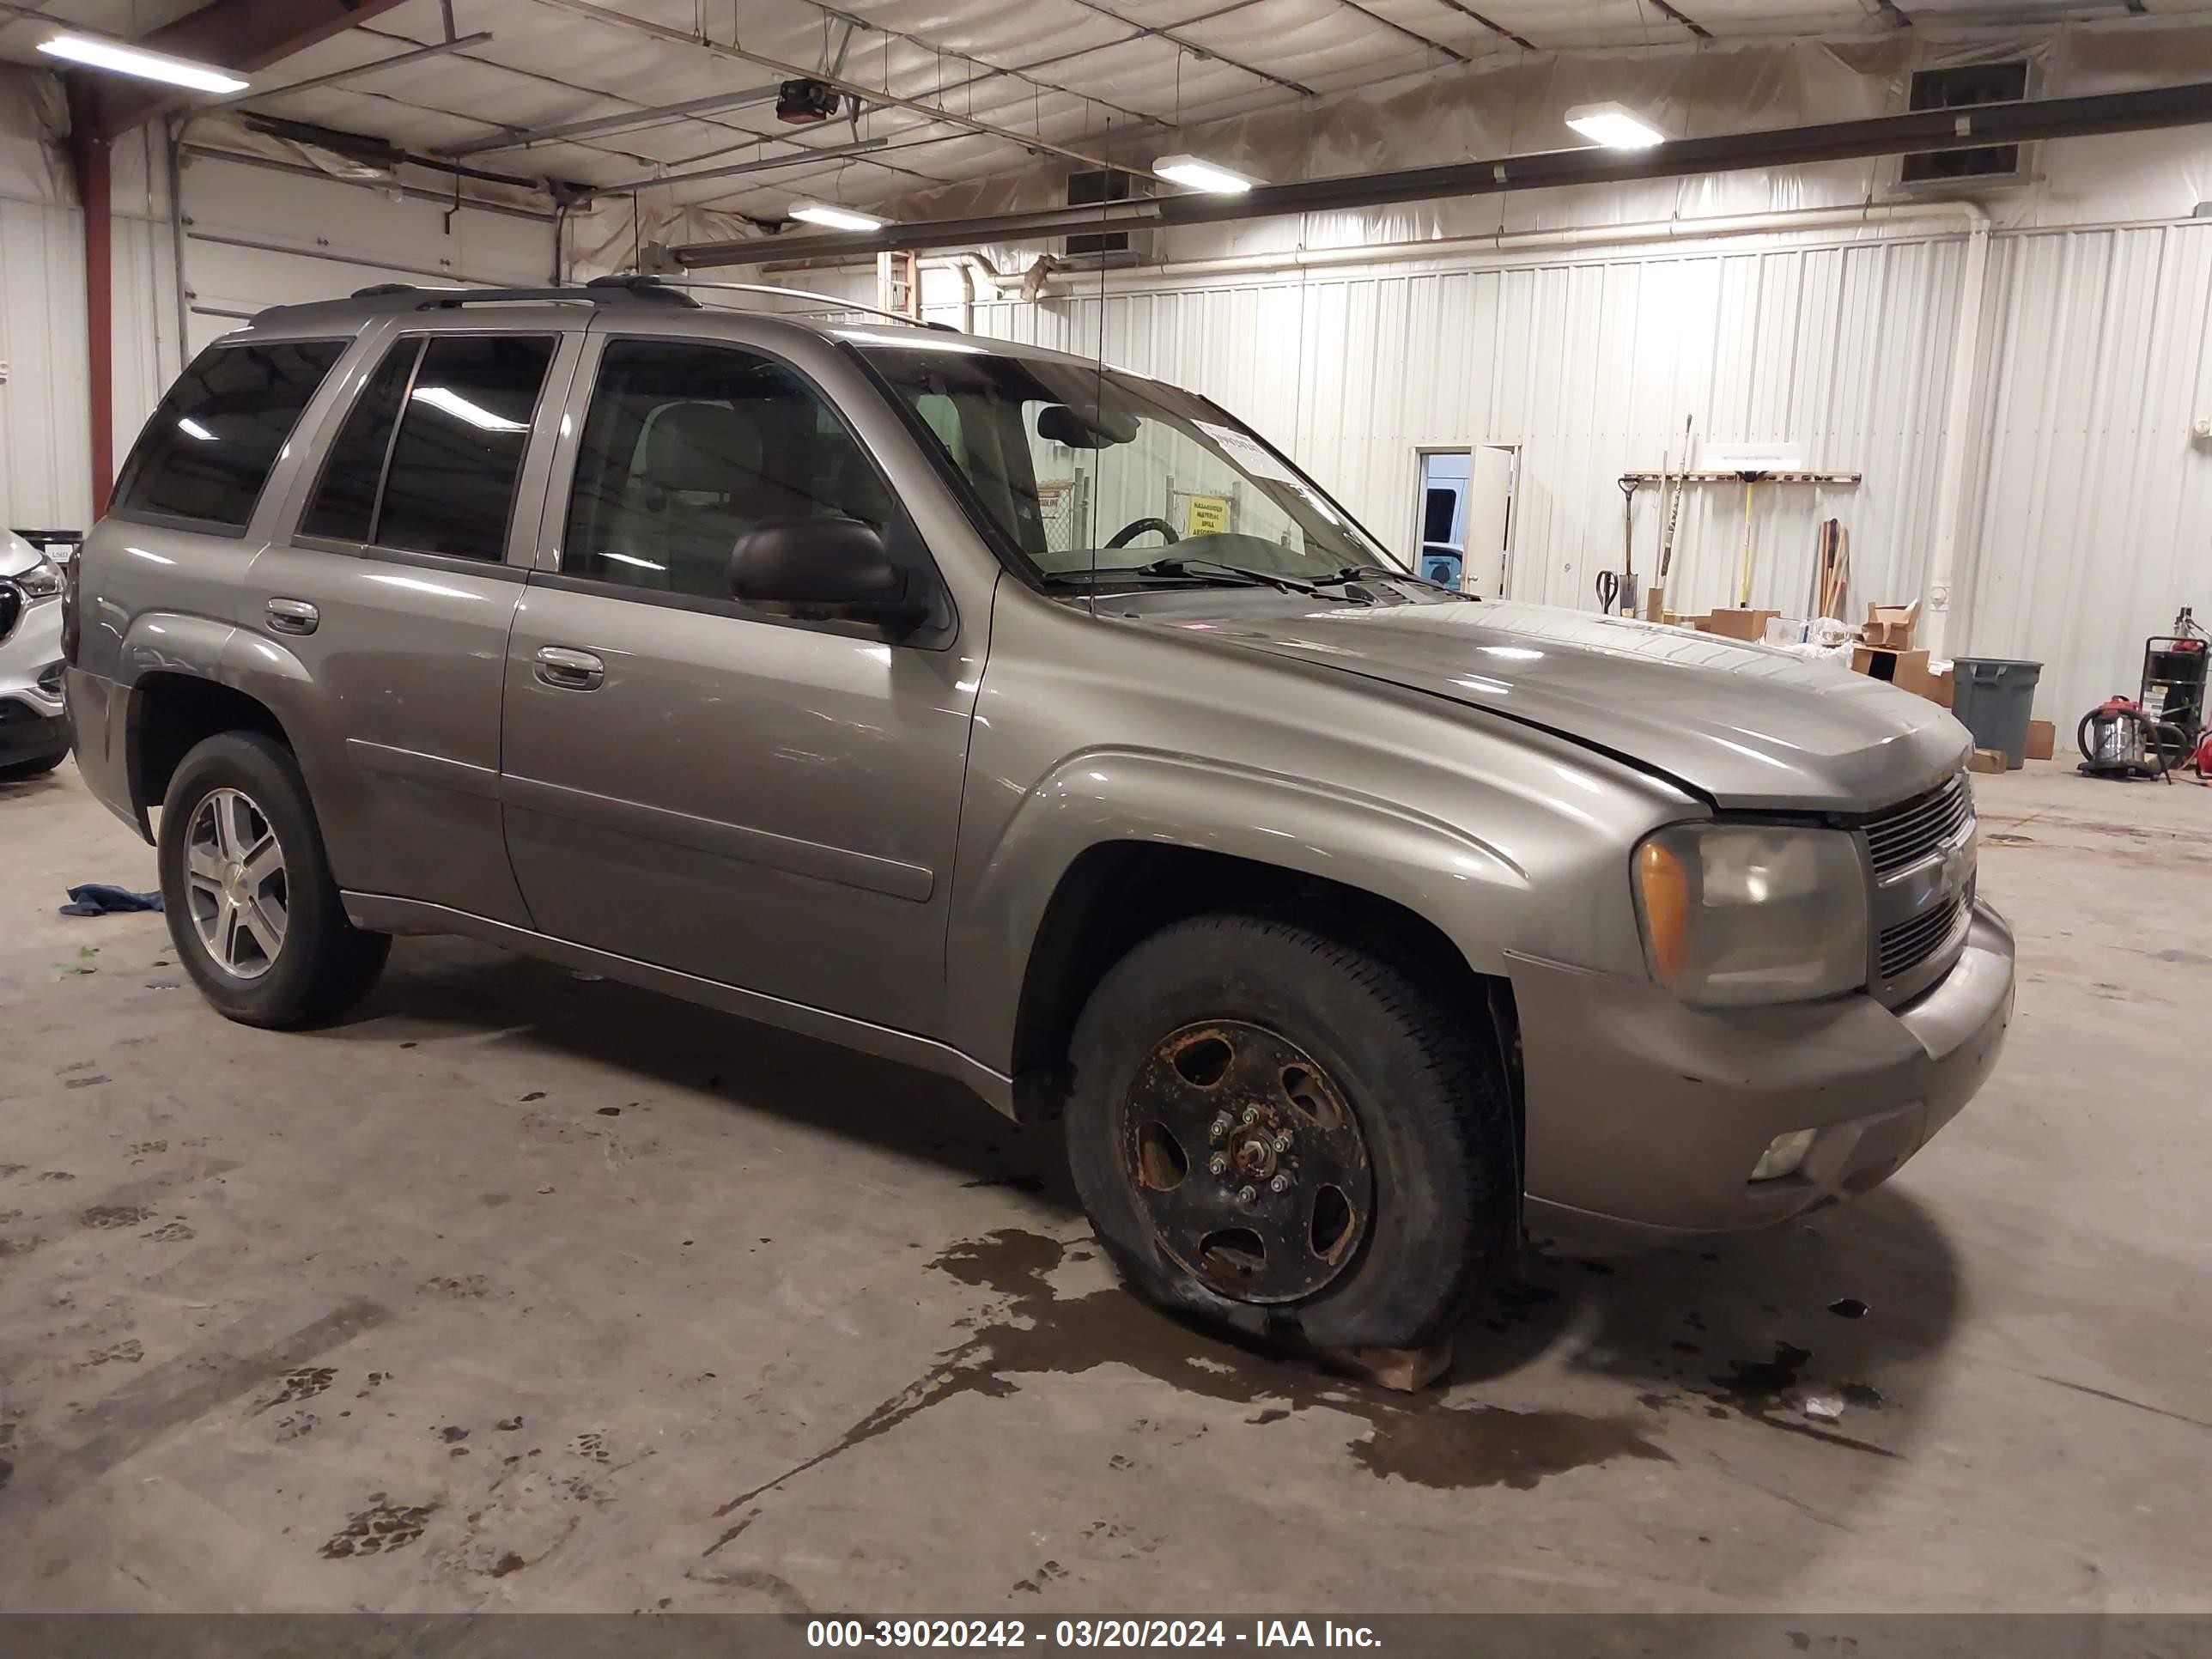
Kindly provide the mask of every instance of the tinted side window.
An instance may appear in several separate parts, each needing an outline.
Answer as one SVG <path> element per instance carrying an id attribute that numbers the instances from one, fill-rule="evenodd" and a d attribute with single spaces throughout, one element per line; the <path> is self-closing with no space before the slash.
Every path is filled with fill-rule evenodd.
<path id="1" fill-rule="evenodd" d="M 132 513 L 170 516 L 243 529 L 305 406 L 349 342 L 314 342 L 213 346 L 197 357 L 158 406 L 126 461 L 114 495 L 118 508 Z"/>
<path id="2" fill-rule="evenodd" d="M 382 545 L 495 562 L 502 559 L 517 480 L 540 389 L 556 343 L 546 337 L 436 335 L 429 337 L 400 416 L 371 539 Z"/>
<path id="3" fill-rule="evenodd" d="M 366 543 L 373 538 L 376 504 L 399 410 L 422 350 L 422 341 L 405 338 L 392 346 L 353 407 L 327 454 L 320 479 L 301 525 L 301 534 Z"/>
<path id="4" fill-rule="evenodd" d="M 895 513 L 889 492 L 865 451 L 827 402 L 795 370 L 744 349 L 672 341 L 617 340 L 605 347 L 586 416 L 562 546 L 562 568 L 567 574 L 706 597 L 728 599 L 728 557 L 737 538 L 763 522 L 817 516 L 850 516 L 883 531 Z"/>

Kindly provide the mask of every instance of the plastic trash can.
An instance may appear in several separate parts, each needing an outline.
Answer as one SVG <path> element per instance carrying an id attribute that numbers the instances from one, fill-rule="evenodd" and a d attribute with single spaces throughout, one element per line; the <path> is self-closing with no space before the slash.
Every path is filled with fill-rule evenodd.
<path id="1" fill-rule="evenodd" d="M 2008 757 L 2008 769 L 2019 769 L 2025 765 L 2027 731 L 2042 663 L 2034 661 L 1962 657 L 1954 659 L 1953 713 L 1971 731 L 1976 747 L 2002 750 Z"/>

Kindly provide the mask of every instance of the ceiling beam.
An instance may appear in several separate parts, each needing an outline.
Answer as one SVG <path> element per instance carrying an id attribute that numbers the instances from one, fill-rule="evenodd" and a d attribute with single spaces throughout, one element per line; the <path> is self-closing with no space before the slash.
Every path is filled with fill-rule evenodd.
<path id="1" fill-rule="evenodd" d="M 1431 38 L 1374 11 L 1357 0 L 1340 0 L 1340 3 L 1358 15 L 1430 50 L 1443 53 L 1458 64 L 1466 64 L 1471 61 L 1465 54 Z"/>
<path id="2" fill-rule="evenodd" d="M 672 250 L 678 264 L 694 269 L 936 248 L 975 246 L 1029 238 L 1142 225 L 1169 228 L 1508 192 L 1767 168 L 1794 167 L 1846 160 L 2212 124 L 2212 81 L 2085 96 L 2026 100 L 1677 140 L 1638 151 L 1589 147 L 1256 187 L 1241 195 L 1187 194 L 1096 207 L 1051 209 L 957 220 L 890 225 L 877 232 L 780 236 L 689 246 Z"/>
<path id="3" fill-rule="evenodd" d="M 1531 40 L 1498 23 L 1481 12 L 1462 3 L 1458 0 L 1440 0 L 1440 3 L 1466 16 L 1525 50 L 1533 52 L 1538 49 Z"/>
<path id="4" fill-rule="evenodd" d="M 254 88 L 196 106 L 195 113 L 205 113 L 271 97 L 337 85 L 380 71 L 404 67 L 489 42 L 494 37 L 489 32 L 481 32 L 433 44 L 307 79 L 273 87 Z"/>
<path id="5" fill-rule="evenodd" d="M 137 46 L 251 75 L 403 4 L 405 0 L 215 0 L 213 3 L 132 41 Z M 74 69 L 68 74 L 82 87 L 82 103 L 97 137 L 111 140 L 149 120 L 195 102 L 187 90 Z"/>
<path id="6" fill-rule="evenodd" d="M 624 132 L 672 118 L 691 117 L 771 101 L 778 96 L 779 83 L 720 93 L 674 103 L 641 107 L 614 115 L 531 128 L 506 130 L 495 136 L 448 147 L 441 153 L 456 157 L 483 152 L 528 147 L 538 143 Z"/>
<path id="7" fill-rule="evenodd" d="M 1134 31 L 1135 34 L 1157 39 L 1176 46 L 1203 60 L 1218 61 L 1239 71 L 1308 98 L 1316 94 L 1310 87 L 1259 68 L 1178 35 L 1173 29 L 1139 23 L 1117 12 L 1098 0 L 1074 0 L 1077 5 Z"/>
<path id="8" fill-rule="evenodd" d="M 1650 0 L 1655 9 L 1686 28 L 1699 39 L 1709 40 L 1712 38 L 1709 29 L 1667 0 Z"/>

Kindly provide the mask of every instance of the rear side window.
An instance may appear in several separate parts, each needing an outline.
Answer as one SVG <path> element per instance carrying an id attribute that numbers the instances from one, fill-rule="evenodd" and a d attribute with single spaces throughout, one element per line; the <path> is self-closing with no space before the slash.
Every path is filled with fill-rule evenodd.
<path id="1" fill-rule="evenodd" d="M 503 559 L 515 490 L 539 393 L 557 342 L 550 337 L 436 335 L 401 339 L 392 347 L 340 428 L 301 526 L 301 533 L 495 562 Z"/>
<path id="2" fill-rule="evenodd" d="M 303 535 L 364 543 L 373 540 L 375 511 L 400 407 L 422 349 L 420 337 L 403 340 L 392 347 L 352 409 L 327 454 L 322 476 L 300 528 Z"/>
<path id="3" fill-rule="evenodd" d="M 212 346 L 196 358 L 158 406 L 128 459 L 114 494 L 118 509 L 130 514 L 179 519 L 244 530 L 277 459 L 304 409 L 350 342 L 325 341 Z"/>
<path id="4" fill-rule="evenodd" d="M 431 336 L 408 392 L 398 426 L 372 539 L 381 545 L 494 562 L 502 559 L 516 486 L 538 396 L 556 343 L 550 337 Z"/>

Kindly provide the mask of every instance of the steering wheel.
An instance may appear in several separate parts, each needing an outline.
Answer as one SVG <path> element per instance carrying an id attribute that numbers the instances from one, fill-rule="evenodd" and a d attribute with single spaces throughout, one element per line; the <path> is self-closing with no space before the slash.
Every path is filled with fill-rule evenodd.
<path id="1" fill-rule="evenodd" d="M 1157 516 L 1145 516 L 1133 520 L 1116 533 L 1106 544 L 1109 548 L 1121 549 L 1139 535 L 1150 531 L 1159 532 L 1170 545 L 1184 538 L 1171 523 Z"/>

